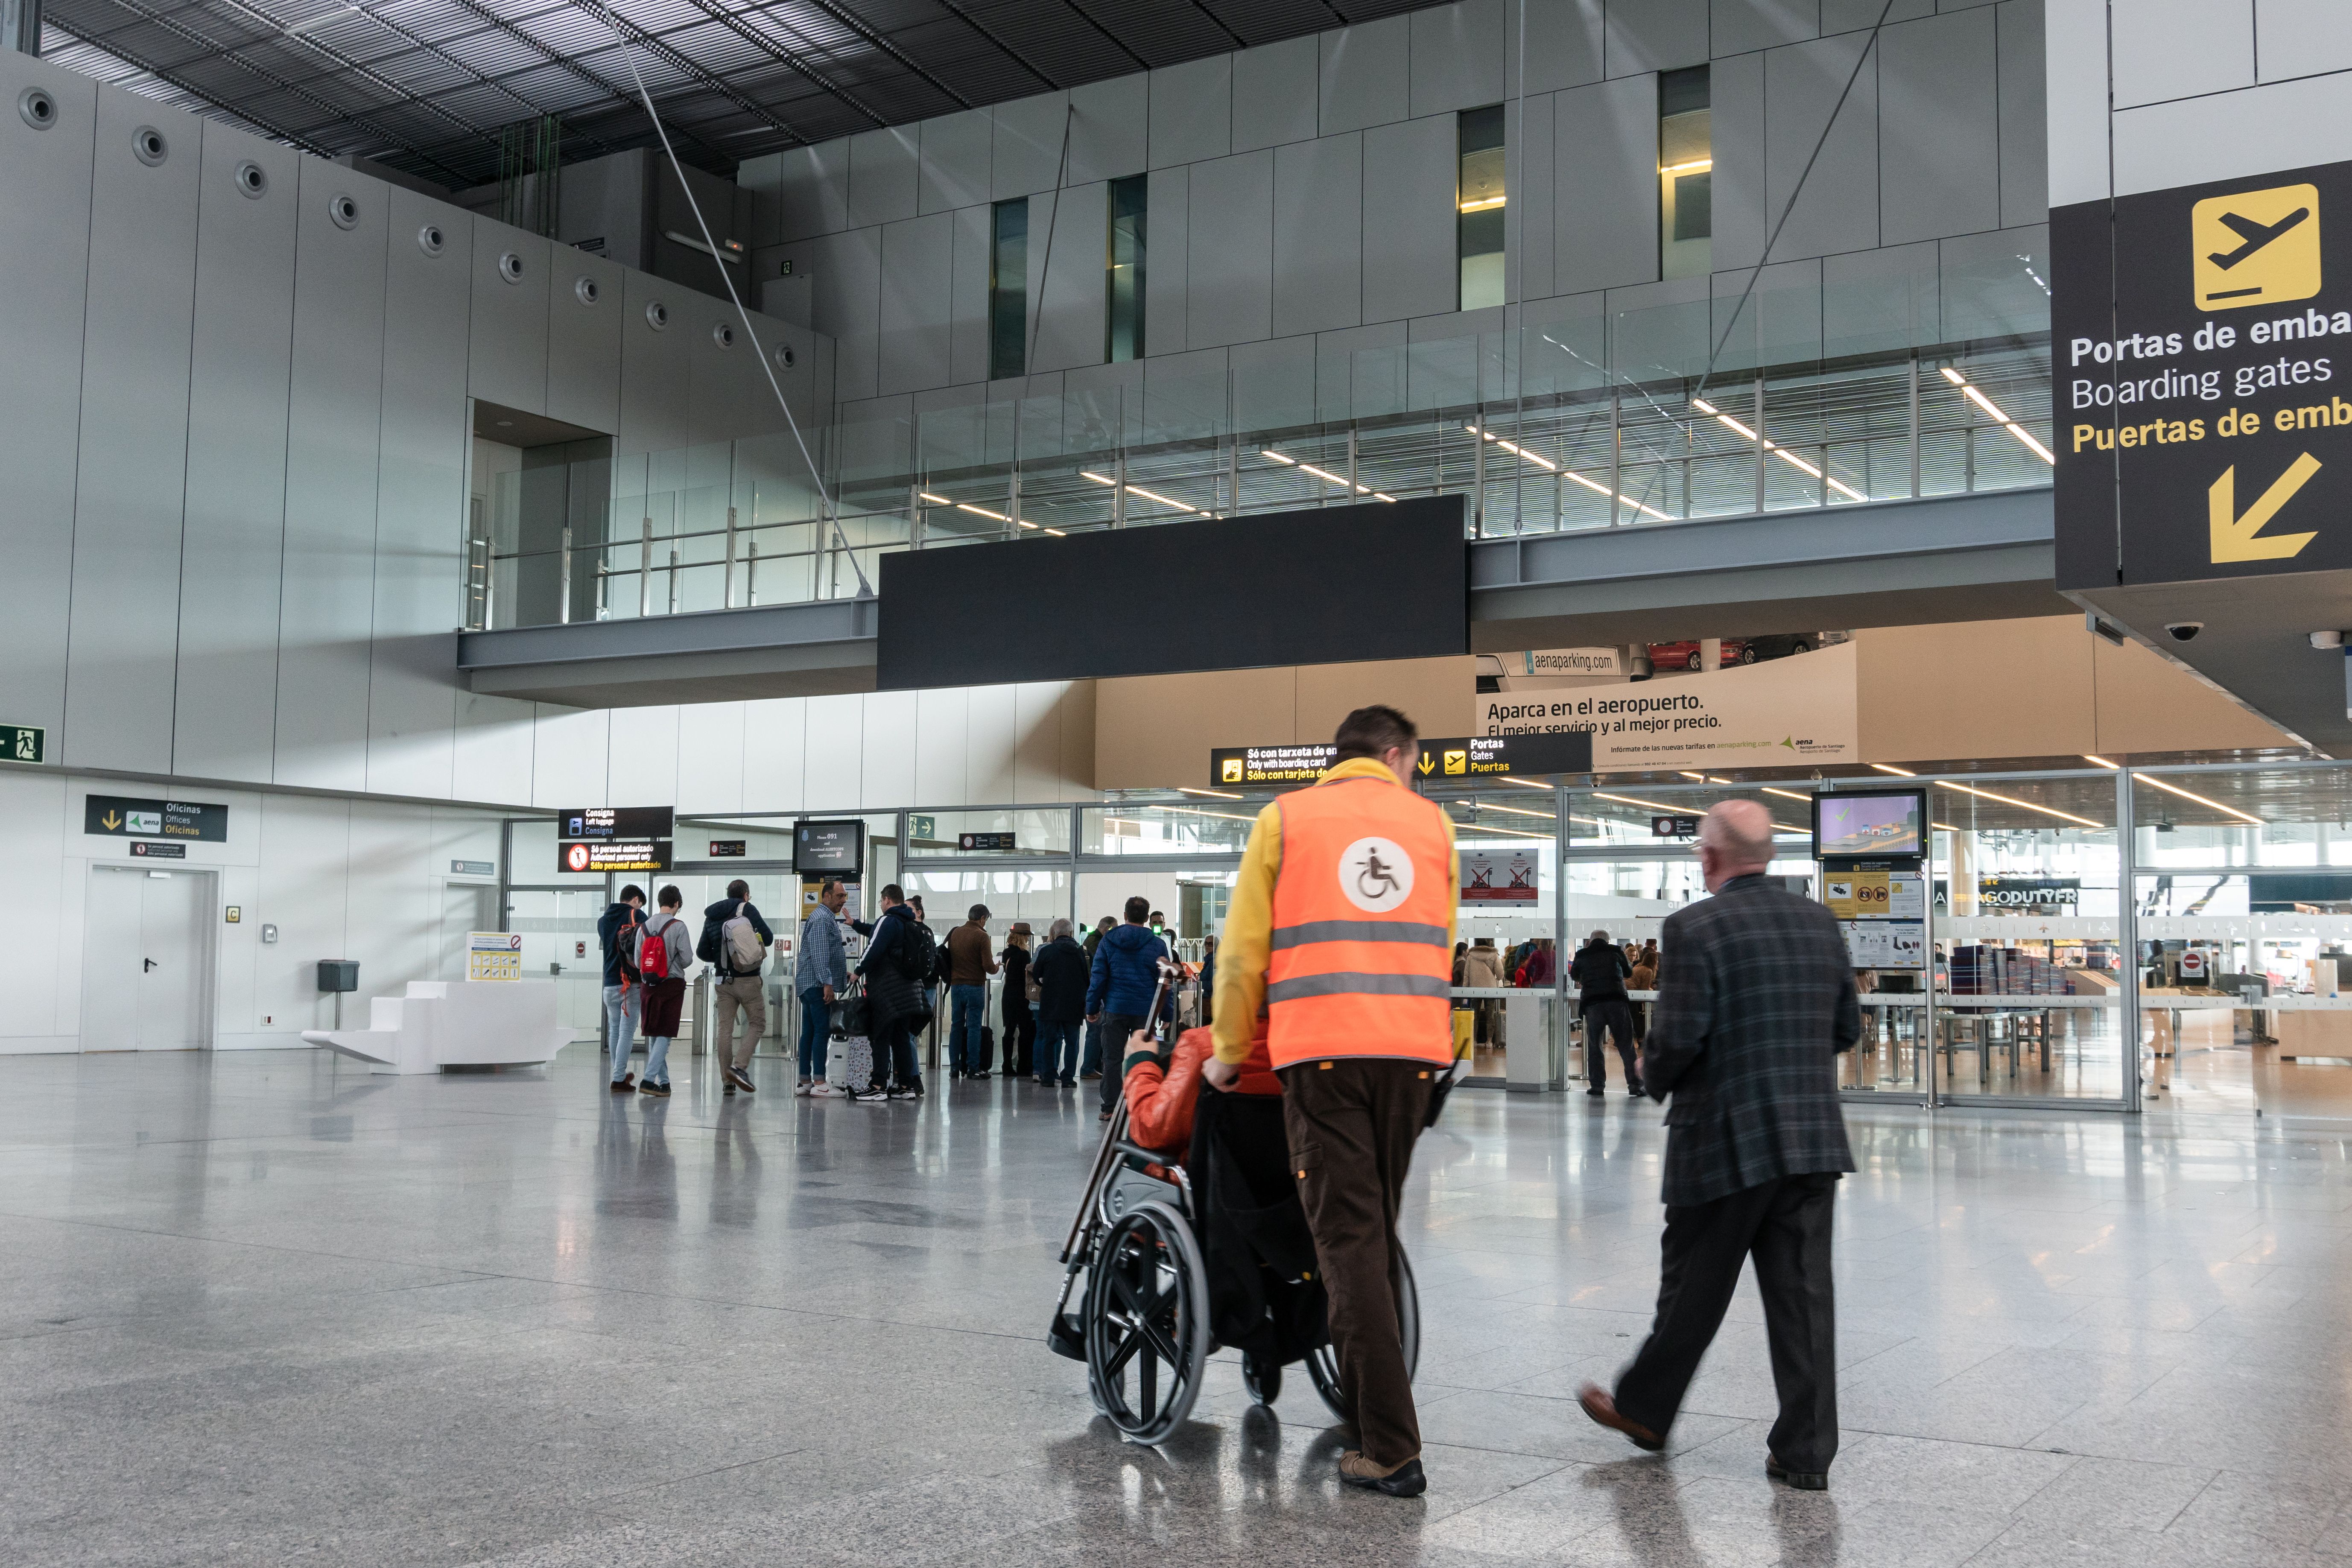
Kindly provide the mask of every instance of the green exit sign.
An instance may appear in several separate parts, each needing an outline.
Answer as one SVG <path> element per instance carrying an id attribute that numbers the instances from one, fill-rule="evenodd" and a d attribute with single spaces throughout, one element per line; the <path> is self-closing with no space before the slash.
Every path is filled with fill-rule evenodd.
<path id="1" fill-rule="evenodd" d="M 22 725 L 0 724 L 0 760 L 37 763 L 46 761 L 46 731 L 44 728 Z"/>

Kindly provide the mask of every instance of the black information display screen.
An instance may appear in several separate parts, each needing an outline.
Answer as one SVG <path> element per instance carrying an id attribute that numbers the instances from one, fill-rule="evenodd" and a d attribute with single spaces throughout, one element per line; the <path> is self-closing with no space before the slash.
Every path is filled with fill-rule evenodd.
<path id="1" fill-rule="evenodd" d="M 884 690 L 1467 654 L 1468 563 L 1464 496 L 1454 494 L 1097 531 L 1094 533 L 885 554 L 881 559 L 877 685 Z M 1051 605 L 1052 615 L 1029 618 L 1017 637 L 1003 635 L 1005 605 Z"/>
<path id="2" fill-rule="evenodd" d="M 226 805 L 94 795 L 86 797 L 84 833 L 91 835 L 181 839 L 208 842 L 226 842 L 227 836 L 228 808 Z"/>
<path id="3" fill-rule="evenodd" d="M 800 876 L 838 877 L 845 880 L 857 880 L 862 874 L 865 825 L 861 818 L 824 820 L 809 819 L 796 821 L 793 829 L 793 870 Z"/>
<path id="4" fill-rule="evenodd" d="M 2064 590 L 2352 567 L 2352 531 L 2339 521 L 2352 508 L 2352 163 L 2337 163 L 2064 206 L 2052 211 L 2054 495 L 2058 588 Z"/>
<path id="5" fill-rule="evenodd" d="M 557 815 L 558 871 L 567 873 L 617 873 L 669 870 L 673 856 L 674 811 L 669 807 L 623 808 L 608 807 L 565 808 Z"/>
<path id="6" fill-rule="evenodd" d="M 1846 861 L 1867 858 L 1908 859 L 1925 855 L 1928 827 L 1926 794 L 1919 790 L 1822 792 L 1813 796 L 1813 859 Z"/>

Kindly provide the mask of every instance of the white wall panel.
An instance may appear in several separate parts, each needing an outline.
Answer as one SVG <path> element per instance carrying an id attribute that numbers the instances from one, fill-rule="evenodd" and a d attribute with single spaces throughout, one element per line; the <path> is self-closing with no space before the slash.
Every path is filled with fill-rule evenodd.
<path id="1" fill-rule="evenodd" d="M 535 704 L 513 699 L 461 690 L 457 693 L 452 796 L 461 801 L 515 805 L 529 805 L 533 798 Z"/>
<path id="2" fill-rule="evenodd" d="M 1996 8 L 2001 224 L 2011 226 L 2046 220 L 2048 209 L 2048 124 L 2042 0 L 2006 0 Z"/>
<path id="3" fill-rule="evenodd" d="M 1659 207 L 1657 163 L 1657 100 L 1654 78 L 1643 74 L 1562 91 L 1553 96 L 1553 165 L 1556 176 L 1553 281 L 1545 293 L 1573 293 L 1651 281 L 1659 276 Z"/>
<path id="4" fill-rule="evenodd" d="M 861 699 L 863 709 L 861 726 L 862 773 L 858 804 L 866 809 L 899 807 L 914 800 L 915 751 L 919 717 L 918 693 L 908 691 L 867 693 Z"/>
<path id="5" fill-rule="evenodd" d="M 1238 52 L 1232 56 L 1232 151 L 1237 153 L 1314 138 L 1318 131 L 1320 41 L 1311 35 Z"/>
<path id="6" fill-rule="evenodd" d="M 1158 169 L 1224 157 L 1232 151 L 1233 110 L 1231 58 L 1215 56 L 1152 71 L 1149 79 L 1150 166 Z"/>
<path id="7" fill-rule="evenodd" d="M 1188 233 L 1186 344 L 1193 349 L 1265 339 L 1271 331 L 1274 153 L 1269 150 L 1193 164 L 1190 172 Z"/>
<path id="8" fill-rule="evenodd" d="M 65 775 L 15 769 L 0 771 L 0 887 L 12 909 L 41 912 L 41 918 L 17 921 L 16 936 L 24 945 L 17 958 L 16 1005 L 0 1014 L 0 1037 L 47 1038 L 71 1030 L 60 1015 L 68 1009 L 67 996 L 79 997 L 81 976 L 79 918 L 69 929 L 60 916 L 68 881 L 86 878 L 85 861 L 68 858 L 67 780 Z"/>
<path id="9" fill-rule="evenodd" d="M 1769 259 L 1778 260 L 1870 248 L 1879 242 L 1878 94 L 1874 61 L 1864 61 L 1859 77 L 1853 76 L 1856 56 L 1869 44 L 1867 34 L 1851 34 L 1766 52 L 1766 212 L 1774 223 L 1794 193 L 1796 198 Z M 1825 140 L 1822 131 L 1852 78 L 1853 85 Z"/>
<path id="10" fill-rule="evenodd" d="M 622 329 L 626 302 L 626 270 L 615 263 L 562 246 L 551 249 L 548 297 L 548 416 L 599 432 L 613 433 L 619 428 Z M 584 279 L 594 285 L 594 301 L 583 300 L 578 285 Z"/>
<path id="11" fill-rule="evenodd" d="M 1516 27 L 1517 6 L 1502 0 L 1459 0 L 1454 4 L 1411 12 L 1411 114 L 1414 117 L 1454 111 L 1500 102 L 1515 89 L 1505 80 L 1506 32 Z"/>
<path id="12" fill-rule="evenodd" d="M 805 759 L 810 699 L 760 700 L 743 704 L 743 763 L 741 790 L 742 809 L 751 811 L 793 811 L 802 809 L 808 800 L 805 786 Z"/>
<path id="13" fill-rule="evenodd" d="M 879 804 L 961 805 L 979 798 L 969 792 L 968 751 L 971 699 L 978 689 L 955 688 L 913 692 L 915 714 L 912 729 L 913 765 L 908 793 L 896 801 Z"/>
<path id="14" fill-rule="evenodd" d="M 609 711 L 609 752 L 603 795 L 577 799 L 572 804 L 609 804 L 619 806 L 677 805 L 681 773 L 679 707 L 671 706 L 617 708 Z"/>
<path id="15" fill-rule="evenodd" d="M 1016 799 L 1016 763 L 1021 742 L 1018 689 L 1009 684 L 969 689 L 964 799 L 972 804 L 1011 803 Z"/>
<path id="16" fill-rule="evenodd" d="M 1188 342 L 1190 169 L 1177 168 L 1153 172 L 1148 181 L 1147 205 L 1149 216 L 1147 266 L 1145 283 L 1147 351 L 1153 354 L 1183 351 Z"/>
<path id="17" fill-rule="evenodd" d="M 1029 268 L 1033 371 L 1048 372 L 1104 363 L 1107 352 L 1107 184 L 1099 183 L 1030 198 L 1033 266 Z M 1049 253 L 1036 248 L 1046 222 L 1053 226 Z"/>
<path id="18" fill-rule="evenodd" d="M 813 329 L 836 340 L 835 396 L 843 402 L 877 395 L 881 248 L 881 230 L 864 228 L 827 237 L 815 244 L 814 257 Z"/>
<path id="19" fill-rule="evenodd" d="M 466 490 L 468 258 L 464 251 L 462 214 L 415 193 L 389 188 L 392 240 L 387 255 L 382 428 L 378 484 L 366 787 L 373 792 L 446 799 L 453 789 L 455 707 L 457 687 L 454 633 L 464 614 L 464 558 L 458 546 L 468 505 Z M 413 241 L 416 230 L 430 221 L 450 237 L 443 255 L 430 258 Z"/>
<path id="20" fill-rule="evenodd" d="M 2352 9 L 2338 0 L 2255 0 L 2256 69 L 2260 79 L 2273 81 L 2326 72 L 2352 69 Z"/>
<path id="21" fill-rule="evenodd" d="M 783 151 L 777 175 L 775 199 L 779 216 L 778 239 L 787 242 L 832 233 L 848 226 L 849 142 L 845 137 L 812 146 Z"/>
<path id="22" fill-rule="evenodd" d="M 321 956 L 347 956 L 351 892 L 342 872 L 350 862 L 352 804 L 342 800 L 269 795 L 258 804 L 257 898 L 245 917 L 278 925 L 281 940 L 257 950 L 248 1028 L 256 1034 L 296 1037 L 302 1029 L 333 1027 L 334 998 L 317 992 L 315 961 Z M 377 977 L 363 966 L 362 981 L 372 987 Z"/>
<path id="23" fill-rule="evenodd" d="M 734 812 L 745 809 L 746 710 L 751 705 L 739 701 L 682 705 L 677 709 L 677 770 L 675 805 L 681 812 Z"/>
<path id="24" fill-rule="evenodd" d="M 1360 132 L 1286 144 L 1275 150 L 1272 331 L 1278 336 L 1358 325 L 1361 320 L 1363 143 Z"/>
<path id="25" fill-rule="evenodd" d="M 942 212 L 887 226 L 882 229 L 881 245 L 877 386 L 885 395 L 951 384 L 951 313 L 954 304 L 955 215 Z"/>
<path id="26" fill-rule="evenodd" d="M 1822 20 L 1820 0 L 1711 0 L 1710 50 L 1716 57 L 1727 56 L 1811 39 L 1820 34 Z"/>
<path id="27" fill-rule="evenodd" d="M 614 712 L 630 713 L 637 710 L 576 710 L 539 704 L 533 731 L 533 805 L 549 809 L 611 802 L 609 760 L 610 722 Z"/>
<path id="28" fill-rule="evenodd" d="M 1006 689 L 1012 694 L 1013 745 L 1011 759 L 1011 776 L 1007 794 L 987 794 L 986 799 L 1024 803 L 1071 798 L 1055 792 L 1062 781 L 1061 754 L 1061 705 L 1069 682 L 1024 683 Z"/>
<path id="29" fill-rule="evenodd" d="M 992 110 L 992 200 L 1005 200 L 1054 188 L 1061 167 L 1068 112 L 1066 93 L 1054 92 L 999 104 Z"/>
<path id="30" fill-rule="evenodd" d="M 676 451 L 688 440 L 689 372 L 686 326 L 679 316 L 689 291 L 667 281 L 631 271 L 622 292 L 620 421 L 614 447 L 616 454 Z M 670 326 L 656 330 L 646 318 L 648 306 L 660 302 L 670 313 Z M 616 525 L 625 534 L 627 519 Z"/>
<path id="31" fill-rule="evenodd" d="M 849 226 L 866 227 L 911 217 L 917 213 L 917 198 L 919 127 L 901 125 L 864 132 L 850 138 Z"/>
<path id="32" fill-rule="evenodd" d="M 993 121 L 989 110 L 967 110 L 926 121 L 920 126 L 918 201 L 919 213 L 947 211 L 983 204 L 990 200 Z"/>
<path id="33" fill-rule="evenodd" d="M 866 698 L 861 695 L 829 695 L 806 699 L 806 726 L 803 751 L 803 809 L 828 810 L 859 805 L 865 798 L 863 781 L 863 736 Z"/>
<path id="34" fill-rule="evenodd" d="M 1125 177 L 1146 172 L 1149 161 L 1149 79 L 1143 73 L 1074 87 L 1069 97 L 1073 108 L 1067 170 L 1063 184 L 1073 185 Z"/>
<path id="35" fill-rule="evenodd" d="M 541 236 L 476 216 L 470 268 L 474 329 L 470 340 L 468 392 L 475 397 L 541 415 L 548 412 L 548 342 L 551 268 L 554 265 L 551 242 Z M 501 271 L 502 258 L 511 256 L 520 264 L 520 275 L 510 282 Z M 397 230 L 394 241 L 414 250 L 415 226 Z M 442 209 L 436 209 L 436 221 L 443 221 Z"/>
<path id="36" fill-rule="evenodd" d="M 12 720 L 50 728 L 52 745 L 62 746 L 72 572 L 72 543 L 89 229 L 89 205 L 97 91 L 89 79 L 17 52 L 0 51 L 0 95 L 12 105 L 32 86 L 46 89 L 58 108 L 57 121 L 47 131 L 36 131 L 18 115 L 0 117 L 0 335 L 7 349 L 8 373 L 0 378 L 0 557 L 6 559 L 16 590 L 10 597 Z"/>
<path id="37" fill-rule="evenodd" d="M 1411 16 L 1400 16 L 1328 31 L 1319 36 L 1319 132 L 1326 136 L 1408 119 L 1411 96 Z"/>
<path id="38" fill-rule="evenodd" d="M 988 295 L 991 272 L 991 207 L 982 205 L 961 208 L 950 215 L 952 266 L 948 305 L 949 385 L 962 385 L 986 381 L 989 373 Z"/>
<path id="39" fill-rule="evenodd" d="M 2254 0 L 2114 0 L 2109 6 L 2113 104 L 2119 109 L 2239 89 L 2254 85 Z"/>
<path id="40" fill-rule="evenodd" d="M 2001 209 L 2000 112 L 1995 40 L 1996 8 L 1988 5 L 1886 28 L 1881 35 L 1877 68 L 1879 84 L 1892 110 L 1880 121 L 1880 243 L 1890 245 L 2000 227 Z"/>
<path id="41" fill-rule="evenodd" d="M 189 430 L 181 574 L 173 767 L 184 775 L 265 782 L 270 777 L 275 708 L 299 154 L 204 121 L 205 127 L 189 397 Z M 260 166 L 268 184 L 259 198 L 247 197 L 235 184 L 237 167 L 247 161 Z"/>
<path id="42" fill-rule="evenodd" d="M 72 525 L 73 580 L 63 761 L 82 765 L 163 773 L 170 768 L 196 239 L 201 140 L 196 125 L 127 92 L 103 88 L 98 94 L 81 408 L 84 433 Z M 132 153 L 135 130 L 151 126 L 166 139 L 163 161 L 152 167 Z"/>
<path id="43" fill-rule="evenodd" d="M 1441 115 L 1378 128 L 1367 133 L 1364 143 L 1365 181 L 1363 233 L 1381 237 L 1363 281 L 1363 321 L 1370 323 L 1450 311 L 1457 306 L 1459 295 L 1455 204 L 1458 138 L 1454 116 Z"/>
<path id="44" fill-rule="evenodd" d="M 329 879 L 340 879 L 346 889 L 345 942 L 336 955 L 359 961 L 363 996 L 400 992 L 408 978 L 427 979 L 439 968 L 440 876 L 446 867 L 425 859 L 423 851 L 433 837 L 430 807 L 395 803 L 352 803 L 348 811 L 348 859 L 341 868 L 320 867 Z"/>
<path id="45" fill-rule="evenodd" d="M 1603 46 L 1604 76 L 1612 78 L 1706 64 L 1709 57 L 1709 0 L 1608 0 L 1605 15 Z"/>
<path id="46" fill-rule="evenodd" d="M 383 360 L 384 286 L 391 188 L 334 164 L 304 159 L 299 184 L 289 433 L 285 544 L 273 782 L 355 791 L 363 788 Z M 345 230 L 331 216 L 331 201 L 351 196 L 358 216 Z"/>

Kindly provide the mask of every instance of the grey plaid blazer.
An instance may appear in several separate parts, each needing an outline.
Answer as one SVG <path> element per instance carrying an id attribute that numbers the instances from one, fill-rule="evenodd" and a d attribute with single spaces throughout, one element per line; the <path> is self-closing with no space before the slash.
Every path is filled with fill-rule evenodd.
<path id="1" fill-rule="evenodd" d="M 1678 910 L 1664 922 L 1661 994 L 1643 1049 L 1643 1087 L 1658 1100 L 1673 1095 L 1662 1197 L 1669 1206 L 1705 1204 L 1781 1175 L 1854 1170 L 1835 1086 L 1833 1053 L 1851 1048 L 1860 1035 L 1860 1015 L 1850 954 L 1827 907 L 1752 875 L 1727 881 L 1714 897 Z"/>

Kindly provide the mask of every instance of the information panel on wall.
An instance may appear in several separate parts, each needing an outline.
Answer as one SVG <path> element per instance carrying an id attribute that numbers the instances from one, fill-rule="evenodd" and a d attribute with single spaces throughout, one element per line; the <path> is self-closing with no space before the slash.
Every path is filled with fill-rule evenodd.
<path id="1" fill-rule="evenodd" d="M 471 982 L 517 982 L 522 979 L 522 936 L 520 932 L 472 931 L 467 933 L 467 980 Z"/>
<path id="2" fill-rule="evenodd" d="M 2054 495 L 2058 588 L 2064 590 L 2350 567 L 2352 563 L 2352 163 L 2336 163 L 2070 205 L 2052 211 Z"/>
<path id="3" fill-rule="evenodd" d="M 86 797 L 84 832 L 92 836 L 137 837 L 216 842 L 227 840 L 228 807 L 225 805 L 135 797 L 122 797 L 93 794 Z"/>
<path id="4" fill-rule="evenodd" d="M 1310 784 L 1334 763 L 1338 748 L 1328 742 L 1212 749 L 1210 783 L 1225 788 Z"/>
<path id="5" fill-rule="evenodd" d="M 660 871 L 671 868 L 675 812 L 669 807 L 624 808 L 607 807 L 566 808 L 557 816 L 558 870 L 566 873 L 615 873 Z"/>
<path id="6" fill-rule="evenodd" d="M 1513 775 L 1526 776 L 1586 773 L 1592 771 L 1592 735 L 1585 731 L 1562 732 L 1423 739 L 1416 771 L 1422 777 L 1433 780 Z"/>

